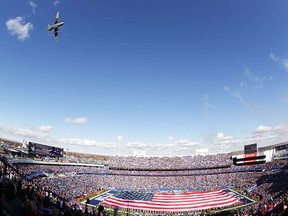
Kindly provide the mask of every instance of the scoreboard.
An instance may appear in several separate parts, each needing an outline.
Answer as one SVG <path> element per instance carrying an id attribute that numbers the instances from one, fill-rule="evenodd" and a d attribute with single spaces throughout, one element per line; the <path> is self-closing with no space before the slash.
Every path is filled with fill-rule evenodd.
<path id="1" fill-rule="evenodd" d="M 265 160 L 266 156 L 265 155 L 257 156 L 257 143 L 255 143 L 253 144 L 245 145 L 244 148 L 244 153 L 243 157 L 237 157 L 233 158 L 233 165 L 239 166 L 252 165 L 263 164 L 267 161 Z"/>
<path id="2" fill-rule="evenodd" d="M 51 146 L 46 145 L 33 142 L 29 142 L 28 149 L 28 154 L 31 156 L 35 156 L 37 155 L 43 157 L 63 157 L 64 153 L 64 149 L 59 147 Z"/>
<path id="3" fill-rule="evenodd" d="M 244 148 L 244 154 L 250 154 L 257 153 L 257 143 L 255 143 L 253 144 L 245 145 Z"/>

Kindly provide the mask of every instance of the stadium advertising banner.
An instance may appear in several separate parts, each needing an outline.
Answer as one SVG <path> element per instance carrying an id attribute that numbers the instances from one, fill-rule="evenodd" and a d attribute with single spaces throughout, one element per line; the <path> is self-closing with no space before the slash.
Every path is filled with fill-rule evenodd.
<path id="1" fill-rule="evenodd" d="M 29 142 L 29 144 L 28 151 L 29 155 L 35 155 L 42 156 L 47 157 L 45 156 L 52 157 L 63 157 L 64 149 L 62 148 L 51 146 L 46 145 L 32 142 Z"/>

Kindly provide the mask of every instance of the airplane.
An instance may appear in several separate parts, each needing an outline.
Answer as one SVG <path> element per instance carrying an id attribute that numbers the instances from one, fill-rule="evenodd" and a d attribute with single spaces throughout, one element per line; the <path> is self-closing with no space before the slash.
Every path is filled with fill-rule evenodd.
<path id="1" fill-rule="evenodd" d="M 59 12 L 56 13 L 56 17 L 53 25 L 50 26 L 48 23 L 48 35 L 50 31 L 54 29 L 54 33 L 56 41 L 57 42 L 58 42 L 59 28 L 64 25 L 64 22 L 60 22 L 60 18 L 59 13 Z"/>

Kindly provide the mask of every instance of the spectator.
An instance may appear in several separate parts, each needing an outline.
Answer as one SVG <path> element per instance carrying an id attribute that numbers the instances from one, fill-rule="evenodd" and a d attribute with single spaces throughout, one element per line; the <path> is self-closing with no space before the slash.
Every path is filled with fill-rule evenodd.
<path id="1" fill-rule="evenodd" d="M 23 216 L 24 214 L 24 209 L 22 204 L 16 197 L 16 188 L 13 182 L 11 181 L 9 181 L 5 186 L 4 194 L 1 199 L 1 204 L 3 212 L 7 215 L 14 216 Z"/>
<path id="2" fill-rule="evenodd" d="M 36 204 L 34 200 L 30 201 L 27 200 L 24 205 L 24 216 L 41 216 L 37 210 Z"/>
<path id="3" fill-rule="evenodd" d="M 97 216 L 106 216 L 104 209 L 104 206 L 100 205 L 99 204 Z"/>

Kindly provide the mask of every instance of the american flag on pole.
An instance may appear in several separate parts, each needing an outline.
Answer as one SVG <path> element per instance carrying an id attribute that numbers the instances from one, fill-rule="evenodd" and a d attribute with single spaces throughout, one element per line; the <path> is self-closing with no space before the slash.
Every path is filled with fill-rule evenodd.
<path id="1" fill-rule="evenodd" d="M 104 200 L 101 204 L 117 208 L 133 209 L 142 210 L 164 212 L 176 212 L 193 211 L 204 210 L 213 208 L 217 208 L 230 206 L 235 204 L 239 204 L 241 202 L 228 190 L 212 190 L 214 191 L 191 192 L 187 192 L 178 194 L 172 193 L 150 193 L 132 192 L 126 191 L 116 192 L 111 196 Z"/>

